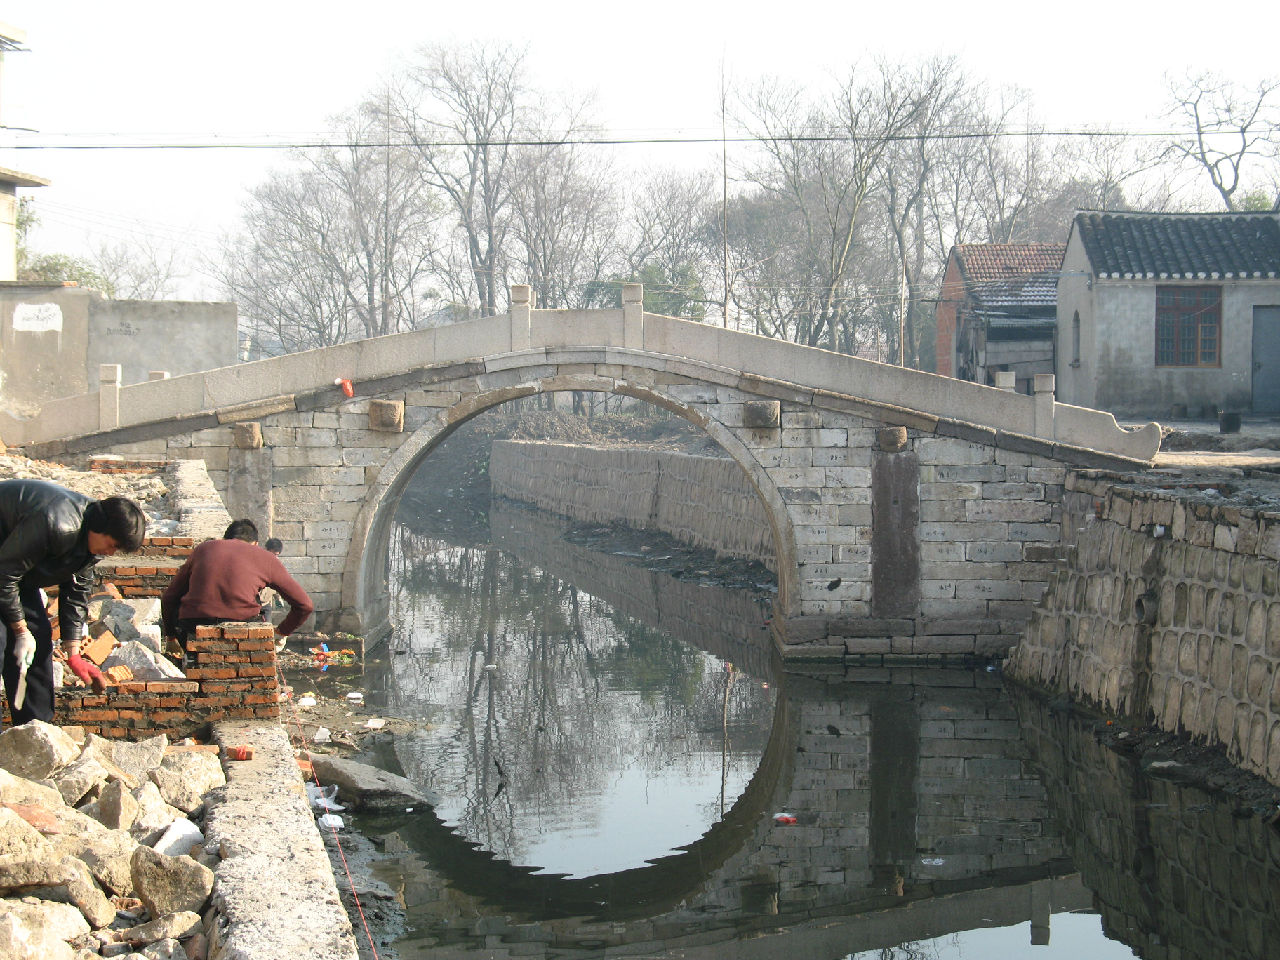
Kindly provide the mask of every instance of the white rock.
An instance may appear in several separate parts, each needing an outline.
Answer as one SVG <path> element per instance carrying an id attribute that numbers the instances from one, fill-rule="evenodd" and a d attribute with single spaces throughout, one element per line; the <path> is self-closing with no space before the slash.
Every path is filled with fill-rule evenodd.
<path id="1" fill-rule="evenodd" d="M 80 754 L 80 747 L 58 726 L 38 720 L 33 720 L 19 726 L 11 727 L 0 734 L 0 766 L 18 776 L 31 780 L 43 780 L 75 759 Z"/>
<path id="2" fill-rule="evenodd" d="M 0 957 L 11 958 L 15 960 L 75 960 L 75 953 L 69 945 L 42 926 L 28 924 L 11 911 L 0 915 Z"/>
<path id="3" fill-rule="evenodd" d="M 103 670 L 119 665 L 128 666 L 136 680 L 182 679 L 185 675 L 179 668 L 165 657 L 157 653 L 138 640 L 119 645 L 102 663 Z"/>
<path id="4" fill-rule="evenodd" d="M 170 825 L 158 841 L 151 846 L 158 852 L 169 856 L 190 855 L 193 845 L 203 845 L 205 839 L 204 835 L 194 823 L 184 817 L 176 820 Z"/>

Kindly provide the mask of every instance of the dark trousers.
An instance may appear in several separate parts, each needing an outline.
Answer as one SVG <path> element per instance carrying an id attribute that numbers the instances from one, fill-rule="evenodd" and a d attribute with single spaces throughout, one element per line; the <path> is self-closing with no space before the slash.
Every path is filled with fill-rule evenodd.
<path id="1" fill-rule="evenodd" d="M 2 626 L 5 642 L 2 670 L 4 691 L 9 703 L 14 726 L 35 719 L 52 722 L 54 710 L 51 625 L 37 586 L 19 582 L 19 593 L 27 626 L 36 641 L 35 659 L 27 671 L 27 688 L 22 709 L 13 709 L 13 701 L 21 669 L 13 653 L 13 637 L 7 623 Z"/>

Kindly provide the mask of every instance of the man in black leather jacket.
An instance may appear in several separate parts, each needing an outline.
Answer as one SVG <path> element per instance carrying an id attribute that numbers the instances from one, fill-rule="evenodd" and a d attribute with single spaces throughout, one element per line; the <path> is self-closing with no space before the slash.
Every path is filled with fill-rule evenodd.
<path id="1" fill-rule="evenodd" d="M 15 725 L 32 719 L 51 720 L 53 716 L 52 631 L 39 588 L 58 585 L 60 635 L 71 671 L 101 692 L 106 689 L 100 671 L 78 654 L 96 564 L 102 556 L 138 550 L 145 532 L 145 516 L 138 505 L 125 497 L 113 497 L 98 501 L 46 481 L 34 480 L 0 480 L 0 619 L 4 627 L 3 684 Z M 25 668 L 25 694 L 21 708 L 14 708 L 15 695 Z"/>

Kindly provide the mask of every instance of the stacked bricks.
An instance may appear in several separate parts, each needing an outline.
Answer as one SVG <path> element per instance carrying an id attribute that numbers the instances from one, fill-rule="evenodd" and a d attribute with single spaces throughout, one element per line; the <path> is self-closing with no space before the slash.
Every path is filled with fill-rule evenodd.
<path id="1" fill-rule="evenodd" d="M 1066 567 L 1057 573 L 1006 671 L 1016 679 L 1079 698 L 1110 712 L 1224 747 L 1230 760 L 1280 785 L 1280 592 L 1276 561 L 1280 558 L 1280 514 L 1225 500 L 1222 484 L 1211 490 L 1158 488 L 1133 478 L 1089 471 L 1068 477 L 1064 525 L 1075 542 Z"/>
<path id="2" fill-rule="evenodd" d="M 169 461 L 166 457 L 125 457 L 113 455 L 91 456 L 88 464 L 90 472 L 105 474 L 153 474 L 161 471 L 168 465 Z"/>
<path id="3" fill-rule="evenodd" d="M 160 537 L 146 537 L 138 553 L 106 558 L 98 564 L 95 571 L 97 589 L 102 591 L 107 583 L 114 584 L 122 596 L 128 598 L 159 596 L 168 585 L 173 576 L 194 547 L 194 539 L 190 537 Z"/>
<path id="4" fill-rule="evenodd" d="M 211 722 L 229 719 L 279 719 L 279 696 L 273 626 L 259 623 L 225 623 L 197 628 L 197 637 L 187 645 L 197 664 L 186 671 L 186 679 L 124 682 L 99 695 L 90 690 L 60 690 L 55 699 L 55 722 L 61 725 L 75 725 L 108 738 L 143 739 L 163 732 L 172 739 L 205 736 Z"/>
<path id="5" fill-rule="evenodd" d="M 156 536 L 145 538 L 141 547 L 134 556 L 177 558 L 184 561 L 194 549 L 195 541 L 193 537 Z"/>

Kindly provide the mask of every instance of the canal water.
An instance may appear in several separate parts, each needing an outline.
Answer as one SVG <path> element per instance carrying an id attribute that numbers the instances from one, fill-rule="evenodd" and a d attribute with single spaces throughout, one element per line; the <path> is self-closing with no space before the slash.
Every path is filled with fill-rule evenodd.
<path id="1" fill-rule="evenodd" d="M 434 806 L 355 822 L 383 848 L 379 874 L 405 901 L 408 931 L 392 948 L 400 958 L 497 957 L 1078 958 L 1280 958 L 1275 899 L 1280 890 L 1280 841 L 1259 815 L 1139 769 L 1136 763 L 1099 745 L 1091 724 L 1007 686 L 989 669 L 783 670 L 771 654 L 766 593 L 724 586 L 706 561 L 573 534 L 564 521 L 515 506 L 494 504 L 487 542 L 459 545 L 402 524 L 394 537 L 391 575 L 396 633 L 366 676 L 371 706 L 416 722 L 385 762 L 440 798 Z"/>
<path id="2" fill-rule="evenodd" d="M 403 500 L 388 569 L 395 634 L 364 670 L 368 706 L 412 722 L 376 759 L 439 798 L 432 805 L 353 821 L 380 848 L 377 873 L 404 904 L 407 930 L 389 949 L 400 958 L 724 958 L 969 960 L 1148 958 L 1152 960 L 1280 960 L 1280 835 L 1263 814 L 1201 792 L 1099 744 L 1095 723 L 1031 696 L 987 669 L 781 668 L 768 637 L 770 575 L 661 542 L 590 528 L 487 497 L 483 461 L 444 448 L 427 462 L 442 472 L 417 482 L 427 495 Z"/>

